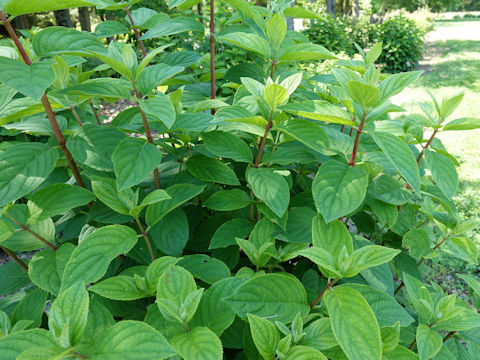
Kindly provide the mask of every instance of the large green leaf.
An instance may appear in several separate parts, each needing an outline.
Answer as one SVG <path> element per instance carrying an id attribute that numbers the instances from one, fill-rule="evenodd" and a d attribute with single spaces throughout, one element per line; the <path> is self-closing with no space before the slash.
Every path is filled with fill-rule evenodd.
<path id="1" fill-rule="evenodd" d="M 159 332 L 145 323 L 138 321 L 128 320 L 126 321 L 121 321 L 110 327 L 100 336 L 95 345 L 94 355 L 88 358 L 94 360 L 122 359 L 125 360 L 161 360 L 177 355 L 173 349 Z"/>
<path id="2" fill-rule="evenodd" d="M 414 320 L 406 310 L 391 296 L 383 291 L 377 289 L 370 286 L 360 284 L 351 283 L 343 285 L 348 286 L 358 291 L 367 302 L 373 311 L 378 322 L 381 327 L 393 326 L 398 321 L 401 326 L 407 326 L 413 322 Z"/>
<path id="3" fill-rule="evenodd" d="M 316 100 L 299 103 L 293 103 L 281 106 L 279 109 L 292 114 L 304 117 L 309 119 L 341 124 L 351 126 L 355 126 L 351 119 L 351 117 L 349 113 L 341 108 L 326 101 Z"/>
<path id="4" fill-rule="evenodd" d="M 236 161 L 243 162 L 251 162 L 253 157 L 252 152 L 247 144 L 241 139 L 239 137 L 229 133 L 221 131 L 213 131 L 209 132 L 206 132 L 202 134 L 203 141 L 208 151 L 219 157 L 226 158 L 230 158 Z"/>
<path id="5" fill-rule="evenodd" d="M 364 109 L 368 109 L 374 105 L 378 101 L 380 97 L 380 93 L 379 89 L 373 86 L 355 80 L 351 80 L 346 84 L 350 97 Z"/>
<path id="6" fill-rule="evenodd" d="M 473 239 L 467 237 L 461 236 L 450 238 L 442 248 L 442 250 L 456 257 L 468 262 L 468 263 L 478 265 L 479 250 Z"/>
<path id="7" fill-rule="evenodd" d="M 55 27 L 49 27 L 37 33 L 34 37 L 32 42 L 32 46 L 37 56 L 43 57 L 67 53 L 77 55 L 85 55 L 89 54 L 87 50 L 102 52 L 107 52 L 101 41 L 90 33 L 78 31 L 70 28 L 53 26 Z"/>
<path id="8" fill-rule="evenodd" d="M 467 130 L 476 129 L 480 128 L 480 119 L 478 118 L 461 118 L 450 121 L 443 128 L 444 131 L 457 130 Z"/>
<path id="9" fill-rule="evenodd" d="M 157 299 L 164 298 L 172 301 L 175 305 L 179 305 L 183 304 L 188 295 L 197 290 L 197 287 L 194 279 L 191 273 L 182 267 L 176 266 L 169 266 L 163 273 L 159 279 L 157 285 Z"/>
<path id="10" fill-rule="evenodd" d="M 305 328 L 305 336 L 300 340 L 299 344 L 309 346 L 314 348 L 318 350 L 323 350 L 331 348 L 339 344 L 338 343 L 333 333 L 331 326 L 331 320 L 327 317 L 323 317 L 313 322 Z"/>
<path id="11" fill-rule="evenodd" d="M 114 167 L 111 159 L 114 151 L 117 146 L 127 136 L 119 130 L 112 127 L 103 127 L 96 125 L 86 124 L 79 129 L 75 134 L 68 139 L 67 146 L 76 161 L 97 170 L 113 171 Z"/>
<path id="12" fill-rule="evenodd" d="M 33 283 L 40 288 L 49 292 L 57 296 L 60 288 L 64 270 L 67 263 L 75 247 L 72 243 L 65 243 L 55 251 L 51 249 L 46 249 L 35 254 L 28 265 L 28 274 Z"/>
<path id="13" fill-rule="evenodd" d="M 201 23 L 197 21 L 192 18 L 186 17 L 177 17 L 163 22 L 147 31 L 141 38 L 143 40 L 155 38 L 168 36 L 188 31 L 204 33 L 204 27 Z"/>
<path id="14" fill-rule="evenodd" d="M 382 346 L 379 326 L 374 313 L 367 302 L 359 292 L 347 286 L 338 286 L 326 292 L 324 298 L 330 317 L 333 332 L 343 350 L 350 360 L 366 360 L 364 359 L 379 360 L 382 358 Z"/>
<path id="15" fill-rule="evenodd" d="M 281 217 L 287 209 L 290 199 L 290 194 L 287 182 L 283 177 L 283 176 L 265 168 L 251 168 L 247 174 L 247 180 L 251 187 L 256 197 L 265 202 L 265 203 L 277 216 Z"/>
<path id="16" fill-rule="evenodd" d="M 13 146 L 0 153 L 0 167 L 3 171 L 0 171 L 0 207 L 7 204 L 22 197 L 38 187 L 44 181 L 54 168 L 58 155 L 56 150 L 41 143 L 33 143 L 24 143 Z"/>
<path id="17" fill-rule="evenodd" d="M 161 161 L 162 155 L 160 151 L 153 145 L 137 138 L 129 137 L 119 143 L 112 155 L 112 160 L 117 180 L 117 185 L 119 191 L 129 188 L 137 184 L 147 177 L 158 165 Z"/>
<path id="18" fill-rule="evenodd" d="M 56 215 L 60 215 L 69 210 L 86 204 L 95 199 L 95 195 L 90 191 L 80 187 L 67 184 L 53 184 L 39 190 L 29 199 L 27 204 L 29 216 L 28 221 L 31 224 L 42 221 Z"/>
<path id="19" fill-rule="evenodd" d="M 274 49 L 278 49 L 282 43 L 285 37 L 287 30 L 287 24 L 284 18 L 279 12 L 266 22 L 265 32 L 267 39 L 274 48 Z"/>
<path id="20" fill-rule="evenodd" d="M 80 84 L 71 86 L 64 89 L 60 92 L 61 94 L 78 95 L 89 97 L 111 98 L 118 99 L 130 99 L 131 84 L 125 80 L 114 78 L 97 78 L 95 79 L 90 79 L 85 81 Z"/>
<path id="21" fill-rule="evenodd" d="M 205 206 L 216 211 L 231 211 L 244 208 L 250 204 L 251 200 L 250 196 L 246 192 L 239 189 L 234 189 L 230 190 L 223 190 L 216 192 L 209 197 L 204 203 Z"/>
<path id="22" fill-rule="evenodd" d="M 150 292 L 147 292 L 145 280 L 143 278 L 136 276 L 119 275 L 114 277 L 108 278 L 90 287 L 89 286 L 89 291 L 96 293 L 103 297 L 110 299 L 124 301 L 135 300 L 151 296 Z"/>
<path id="23" fill-rule="evenodd" d="M 276 326 L 272 322 L 261 317 L 256 316 L 251 314 L 247 314 L 248 320 L 250 327 L 251 335 L 257 349 L 264 359 L 274 359 L 276 354 L 276 350 L 280 339 L 280 334 Z"/>
<path id="24" fill-rule="evenodd" d="M 336 258 L 339 256 L 345 246 L 348 255 L 353 252 L 353 243 L 351 235 L 345 224 L 338 220 L 335 220 L 327 224 L 325 222 L 320 214 L 313 219 L 312 226 L 312 242 L 314 247 L 322 248 Z"/>
<path id="25" fill-rule="evenodd" d="M 259 54 L 266 58 L 270 55 L 270 48 L 268 42 L 263 38 L 256 34 L 250 33 L 232 32 L 219 36 L 219 40 L 232 44 L 246 50 L 258 53 Z"/>
<path id="26" fill-rule="evenodd" d="M 310 148 L 318 152 L 322 153 L 325 149 L 329 147 L 330 141 L 328 136 L 322 128 L 311 122 L 306 120 L 298 119 L 291 119 L 281 123 L 277 128 L 281 131 L 286 133 Z"/>
<path id="27" fill-rule="evenodd" d="M 160 85 L 172 77 L 184 70 L 184 66 L 172 66 L 165 64 L 159 64 L 147 67 L 142 71 L 141 71 L 136 80 L 139 89 L 142 94 L 146 95 L 150 93 L 155 87 Z"/>
<path id="28" fill-rule="evenodd" d="M 317 208 L 324 218 L 327 223 L 335 219 L 348 214 L 357 209 L 362 203 L 365 197 L 368 181 L 368 172 L 361 166 L 350 167 L 346 164 L 335 160 L 330 160 L 322 164 L 317 173 L 313 182 L 312 187 L 313 197 Z"/>
<path id="29" fill-rule="evenodd" d="M 47 293 L 40 289 L 36 289 L 32 291 L 27 293 L 15 307 L 14 311 L 10 314 L 10 318 L 15 327 L 18 327 L 18 329 L 23 329 L 21 325 L 22 322 L 29 322 L 23 327 L 28 328 L 32 328 L 39 327 L 42 322 L 42 318 L 45 308 L 45 304 L 47 300 Z"/>
<path id="30" fill-rule="evenodd" d="M 0 81 L 9 87 L 31 98 L 36 101 L 39 101 L 49 86 L 54 82 L 55 78 L 51 61 L 46 61 L 35 63 L 30 66 L 12 59 L 4 57 L 0 57 Z"/>
<path id="31" fill-rule="evenodd" d="M 183 359 L 188 360 L 199 360 L 222 359 L 223 350 L 222 349 L 222 344 L 220 340 L 214 332 L 208 328 L 204 327 L 196 327 L 187 332 L 180 333 L 172 338 L 171 342 L 176 351 L 180 354 Z"/>
<path id="32" fill-rule="evenodd" d="M 204 292 L 198 308 L 193 319 L 191 320 L 190 325 L 194 327 L 199 326 L 205 326 L 213 331 L 219 336 L 232 324 L 235 318 L 235 312 L 222 300 L 234 292 L 244 281 L 243 279 L 229 277 L 221 280 L 215 283 Z"/>
<path id="33" fill-rule="evenodd" d="M 113 37 L 113 36 L 121 34 L 125 34 L 129 32 L 128 28 L 123 24 L 117 21 L 109 20 L 108 20 L 100 22 L 95 28 L 95 30 L 93 33 L 96 37 L 103 38 Z"/>
<path id="34" fill-rule="evenodd" d="M 385 246 L 375 245 L 368 245 L 358 249 L 353 252 L 351 259 L 351 263 L 348 269 L 344 274 L 344 276 L 349 277 L 355 276 L 360 272 L 366 269 L 386 263 L 390 261 L 397 255 L 402 251 L 395 249 L 389 248 Z"/>
<path id="35" fill-rule="evenodd" d="M 168 129 L 172 126 L 175 121 L 176 117 L 175 110 L 172 103 L 167 95 L 160 93 L 154 97 L 140 102 L 140 106 L 145 113 L 153 118 L 157 121 L 163 123 Z"/>
<path id="36" fill-rule="evenodd" d="M 186 168 L 193 176 L 203 181 L 211 182 L 229 185 L 238 185 L 240 184 L 233 170 L 220 160 L 201 155 L 195 155 L 186 162 Z"/>
<path id="37" fill-rule="evenodd" d="M 0 268 L 0 277 L 2 280 L 0 284 L 0 295 L 4 295 L 15 292 L 21 289 L 29 283 L 30 281 L 29 277 L 21 267 L 13 261 L 10 261 L 3 264 Z"/>
<path id="38" fill-rule="evenodd" d="M 173 256 L 181 256 L 189 237 L 189 225 L 188 220 L 184 212 L 181 208 L 177 208 L 167 214 L 157 223 L 151 227 L 150 233 L 152 236 L 155 246 L 165 254 Z"/>
<path id="39" fill-rule="evenodd" d="M 420 176 L 419 171 L 415 157 L 412 151 L 406 143 L 396 136 L 389 133 L 381 132 L 376 132 L 371 134 L 377 144 L 382 150 L 392 164 L 402 176 L 407 181 L 417 194 L 420 194 Z"/>
<path id="40" fill-rule="evenodd" d="M 431 172 L 433 178 L 438 186 L 445 195 L 449 198 L 453 197 L 456 192 L 458 188 L 458 175 L 455 166 L 451 160 L 447 157 L 436 152 L 425 150 L 425 158 L 427 165 Z"/>
<path id="41" fill-rule="evenodd" d="M 201 280 L 206 283 L 211 284 L 215 283 L 221 280 L 230 276 L 230 271 L 224 262 L 218 259 L 210 257 L 204 254 L 194 254 L 185 256 L 176 264 L 188 270 L 195 277 Z"/>
<path id="42" fill-rule="evenodd" d="M 169 187 L 165 190 L 171 198 L 171 199 L 156 203 L 151 205 L 147 207 L 146 215 L 145 219 L 148 226 L 153 226 L 158 222 L 168 213 L 192 198 L 201 193 L 205 188 L 202 186 L 190 184 L 177 184 Z"/>
<path id="43" fill-rule="evenodd" d="M 325 48 L 321 45 L 308 43 L 298 43 L 288 48 L 283 51 L 279 58 L 280 61 L 307 61 L 329 59 L 336 59 L 336 57 Z"/>
<path id="44" fill-rule="evenodd" d="M 20 354 L 27 350 L 42 347 L 46 347 L 59 349 L 59 348 L 56 342 L 48 331 L 43 329 L 34 329 L 32 330 L 20 331 L 0 339 L 0 349 L 2 360 L 16 360 Z"/>
<path id="45" fill-rule="evenodd" d="M 327 360 L 327 358 L 319 351 L 313 348 L 301 345 L 296 345 L 291 347 L 286 355 L 285 360 Z"/>
<path id="46" fill-rule="evenodd" d="M 224 223 L 217 229 L 211 239 L 209 249 L 225 248 L 231 245 L 237 244 L 235 238 L 239 238 L 243 239 L 250 233 L 252 229 L 252 225 L 247 219 L 241 218 L 235 218 Z"/>
<path id="47" fill-rule="evenodd" d="M 99 200 L 116 212 L 121 214 L 128 215 L 134 203 L 131 204 L 131 199 L 133 196 L 133 192 L 131 189 L 127 189 L 121 192 L 117 192 L 117 185 L 114 179 L 101 178 L 103 179 L 95 179 L 91 182 L 93 191 Z"/>
<path id="48" fill-rule="evenodd" d="M 414 82 L 422 75 L 423 71 L 414 71 L 410 72 L 394 74 L 388 76 L 381 82 L 379 87 L 380 93 L 380 101 L 383 102 L 387 100 L 391 97 L 397 94 Z"/>
<path id="49" fill-rule="evenodd" d="M 109 225 L 101 228 L 85 237 L 81 243 L 74 250 L 65 268 L 62 280 L 62 289 L 66 289 L 79 280 L 85 284 L 94 282 L 101 278 L 105 273 L 110 262 L 120 254 L 124 254 L 131 250 L 137 241 L 137 235 L 134 230 L 126 226 L 120 225 Z"/>
<path id="50" fill-rule="evenodd" d="M 42 104 L 35 101 L 29 98 L 24 97 L 12 100 L 4 107 L 0 111 L 0 125 L 2 125 L 28 116 L 37 114 L 44 113 L 45 110 Z M 64 106 L 50 100 L 52 109 L 54 110 L 63 109 Z"/>
<path id="51" fill-rule="evenodd" d="M 416 339 L 418 350 L 420 360 L 426 360 L 430 359 L 436 355 L 440 350 L 443 344 L 442 337 L 437 331 L 431 329 L 427 326 L 423 324 L 419 324 L 416 334 Z"/>
<path id="52" fill-rule="evenodd" d="M 82 7 L 95 5 L 99 0 L 94 0 L 90 1 L 86 0 L 32 0 L 27 3 L 20 2 L 12 0 L 5 0 L 5 10 L 11 15 L 18 16 L 18 15 L 35 13 L 38 12 L 44 12 L 48 11 L 65 9 L 70 8 Z"/>
<path id="53" fill-rule="evenodd" d="M 77 282 L 59 294 L 53 303 L 49 311 L 48 323 L 49 328 L 53 335 L 62 346 L 66 348 L 76 345 L 81 339 L 86 327 L 88 315 L 89 299 L 85 286 L 82 282 Z"/>
<path id="54" fill-rule="evenodd" d="M 272 318 L 272 320 L 290 323 L 299 311 L 303 317 L 309 312 L 305 290 L 300 282 L 295 278 L 290 276 L 279 274 L 266 274 L 256 276 L 250 279 L 239 287 L 233 294 L 224 300 L 230 305 L 237 315 L 245 319 L 248 313 L 262 317 Z"/>

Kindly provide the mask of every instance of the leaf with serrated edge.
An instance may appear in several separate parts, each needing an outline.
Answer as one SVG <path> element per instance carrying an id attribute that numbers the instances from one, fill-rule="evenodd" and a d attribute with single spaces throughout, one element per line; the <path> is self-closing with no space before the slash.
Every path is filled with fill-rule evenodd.
<path id="1" fill-rule="evenodd" d="M 186 360 L 199 360 L 222 359 L 222 343 L 215 333 L 205 327 L 196 327 L 187 332 L 176 335 L 171 340 L 171 342 L 176 351 Z"/>

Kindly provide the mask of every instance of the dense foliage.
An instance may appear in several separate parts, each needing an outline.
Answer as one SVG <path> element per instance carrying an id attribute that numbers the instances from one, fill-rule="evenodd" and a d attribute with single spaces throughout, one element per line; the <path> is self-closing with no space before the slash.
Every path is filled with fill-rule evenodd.
<path id="1" fill-rule="evenodd" d="M 307 62 L 336 58 L 324 46 L 309 43 L 303 35 L 287 31 L 286 16 L 317 18 L 317 14 L 279 2 L 263 9 L 241 0 L 228 0 L 230 18 L 213 39 L 222 51 L 241 51 L 248 60 L 237 64 L 223 61 L 213 77 L 208 54 L 182 49 L 183 40 L 204 34 L 204 25 L 184 14 L 196 1 L 170 1 L 168 14 L 141 7 L 131 13 L 129 7 L 139 0 L 117 3 L 112 0 L 32 0 L 28 2 L 1 1 L 0 16 L 13 41 L 2 41 L 0 61 L 0 122 L 3 140 L 0 147 L 0 246 L 13 260 L 0 267 L 0 353 L 1 359 L 185 359 L 190 360 L 242 359 L 332 360 L 469 359 L 479 358 L 480 281 L 463 275 L 475 298 L 474 304 L 465 303 L 436 284 L 422 283 L 423 260 L 445 254 L 477 265 L 479 253 L 469 234 L 477 223 L 460 219 L 452 199 L 459 185 L 454 160 L 436 136 L 440 132 L 480 128 L 480 119 L 451 117 L 464 94 L 420 105 L 423 113 L 391 117 L 391 113 L 403 111 L 389 100 L 420 77 L 420 72 L 385 75 L 375 65 L 382 52 L 379 44 L 360 54 L 362 60 L 339 61 L 331 73 L 310 75 L 300 69 Z M 99 25 L 94 34 L 54 26 L 19 39 L 4 14 L 14 15 L 87 5 L 110 11 L 124 8 L 138 37 L 138 49 L 120 39 L 107 43 L 106 38 L 131 32 L 124 24 L 110 20 Z M 97 103 L 119 101 L 130 104 L 110 121 L 98 114 Z M 34 251 L 31 259 L 19 255 Z M 102 62 L 90 70 L 91 61 Z"/>
<path id="2" fill-rule="evenodd" d="M 331 51 L 337 54 L 343 52 L 351 56 L 356 52 L 355 43 L 363 47 L 372 47 L 378 42 L 382 43 L 382 53 L 378 61 L 387 72 L 397 72 L 411 70 L 417 65 L 422 55 L 425 31 L 429 28 L 423 29 L 419 28 L 414 21 L 405 17 L 401 13 L 387 18 L 380 24 L 372 24 L 346 18 L 333 19 L 330 15 L 324 15 L 321 19 L 312 21 L 310 25 L 304 32 L 311 42 L 321 44 Z"/>

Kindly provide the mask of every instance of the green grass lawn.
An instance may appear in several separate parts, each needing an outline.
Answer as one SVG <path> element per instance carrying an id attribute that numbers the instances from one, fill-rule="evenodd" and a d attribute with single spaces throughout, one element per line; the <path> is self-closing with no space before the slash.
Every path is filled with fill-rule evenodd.
<path id="1" fill-rule="evenodd" d="M 424 56 L 419 67 L 426 72 L 416 84 L 396 97 L 395 102 L 411 112 L 421 112 L 416 103 L 420 101 L 429 101 L 429 91 L 438 99 L 461 92 L 465 92 L 464 100 L 451 118 L 464 117 L 480 117 L 480 24 L 479 20 L 467 21 L 463 19 L 459 21 L 437 22 L 434 31 L 428 34 Z M 472 131 L 457 131 L 441 133 L 439 137 L 451 153 L 456 156 L 460 163 L 458 170 L 460 183 L 459 191 L 455 199 L 457 203 L 460 214 L 465 217 L 480 220 L 480 129 Z M 462 272 L 472 273 L 476 276 L 480 276 L 480 267 L 440 258 L 439 262 L 426 269 L 426 277 L 438 282 L 451 291 L 463 293 L 465 289 L 461 281 L 455 277 L 455 273 Z M 480 228 L 472 234 L 480 247 Z"/>

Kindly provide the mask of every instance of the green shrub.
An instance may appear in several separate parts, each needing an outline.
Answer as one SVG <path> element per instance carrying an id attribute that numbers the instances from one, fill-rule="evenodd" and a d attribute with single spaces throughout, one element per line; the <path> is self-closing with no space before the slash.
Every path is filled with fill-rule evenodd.
<path id="1" fill-rule="evenodd" d="M 379 63 L 383 64 L 386 70 L 392 72 L 406 71 L 416 67 L 422 55 L 423 45 L 423 35 L 421 30 L 415 25 L 414 21 L 406 18 L 402 15 L 389 18 L 377 27 L 377 41 L 382 42 L 383 46 L 383 51 L 379 59 Z"/>
<path id="2" fill-rule="evenodd" d="M 333 18 L 329 15 L 322 15 L 320 19 L 312 20 L 309 27 L 303 31 L 303 32 L 312 43 L 319 44 L 323 46 L 334 53 L 344 52 L 349 55 L 354 55 L 354 48 L 351 41 L 345 24 L 342 20 Z"/>
<path id="3" fill-rule="evenodd" d="M 0 15 L 14 42 L 2 41 L 0 61 L 0 247 L 13 259 L 0 267 L 0 355 L 2 360 L 51 359 L 193 360 L 252 359 L 380 360 L 448 358 L 476 358 L 480 315 L 464 301 L 446 293 L 436 284 L 422 282 L 421 263 L 444 254 L 477 265 L 479 252 L 469 235 L 476 225 L 461 218 L 452 200 L 459 183 L 454 161 L 435 134 L 441 132 L 480 128 L 479 118 L 450 119 L 464 94 L 422 105 L 425 115 L 411 115 L 393 119 L 389 113 L 399 111 L 390 99 L 418 79 L 422 72 L 383 74 L 376 65 L 382 49 L 378 44 L 355 60 L 341 60 L 330 73 L 310 75 L 297 70 L 299 63 L 337 59 L 329 50 L 287 30 L 286 16 L 315 17 L 314 13 L 280 3 L 262 9 L 242 0 L 233 0 L 228 30 L 216 32 L 217 48 L 243 52 L 243 63 L 216 65 L 217 79 L 204 69 L 206 60 L 215 61 L 215 55 L 186 50 L 181 45 L 195 34 L 203 41 L 204 26 L 191 17 L 181 16 L 192 2 L 171 1 L 168 15 L 155 12 L 135 25 L 140 30 L 138 41 L 132 44 L 117 40 L 107 43 L 106 37 L 131 31 L 118 23 L 106 23 L 96 35 L 60 27 L 49 27 L 33 34 L 31 39 L 19 39 L 4 14 L 12 15 L 92 4 L 111 11 L 135 3 L 85 0 L 29 1 L 3 0 Z M 98 103 L 117 103 L 125 108 L 108 119 L 98 112 Z M 474 296 L 477 309 L 480 284 L 476 278 L 462 276 Z M 142 48 L 143 40 L 167 40 L 174 45 Z M 83 67 L 86 58 L 102 62 L 92 70 Z M 116 77 L 101 76 L 108 67 Z M 232 93 L 213 99 L 226 88 Z"/>

